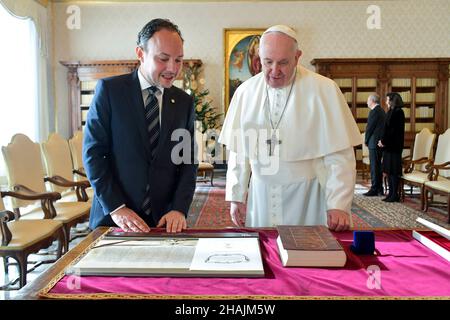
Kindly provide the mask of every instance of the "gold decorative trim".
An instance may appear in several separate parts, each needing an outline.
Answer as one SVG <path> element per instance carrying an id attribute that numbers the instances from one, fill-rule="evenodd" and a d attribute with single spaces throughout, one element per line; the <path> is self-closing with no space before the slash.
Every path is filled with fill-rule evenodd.
<path id="1" fill-rule="evenodd" d="M 65 271 L 73 265 L 75 264 L 85 255 L 102 239 L 103 239 L 108 232 L 113 230 L 112 226 L 111 228 L 109 228 L 100 236 L 94 241 L 90 244 L 68 265 L 50 281 L 49 282 L 43 289 L 39 291 L 38 296 L 41 297 L 46 297 L 49 295 L 53 295 L 48 293 L 65 275 Z M 66 294 L 54 294 L 58 295 L 77 296 L 78 295 Z"/>
<path id="2" fill-rule="evenodd" d="M 449 300 L 450 296 L 423 296 L 418 297 L 414 296 L 289 296 L 267 295 L 236 295 L 232 296 L 226 295 L 171 295 L 149 294 L 118 294 L 112 293 L 90 294 L 55 294 L 47 293 L 38 295 L 43 298 L 56 299 L 104 300 L 108 299 L 135 300 L 208 300 L 288 300 L 292 301 L 299 300 Z"/>
<path id="3" fill-rule="evenodd" d="M 165 2 L 180 2 L 180 0 L 163 0 L 165 1 L 159 0 L 35 0 L 38 1 L 44 1 L 48 2 L 49 1 L 55 3 L 84 3 L 88 4 L 105 3 L 123 3 L 144 2 L 152 3 Z M 210 3 L 221 2 L 249 2 L 250 0 L 215 0 L 214 1 L 210 0 L 182 0 L 182 2 L 198 2 L 205 3 L 212 2 Z M 318 2 L 324 0 L 289 0 L 286 2 Z M 276 2 L 276 0 L 252 0 L 250 2 Z M 368 0 L 344 0 L 347 1 L 362 2 Z M 380 0 L 383 1 L 392 1 L 390 0 Z"/>

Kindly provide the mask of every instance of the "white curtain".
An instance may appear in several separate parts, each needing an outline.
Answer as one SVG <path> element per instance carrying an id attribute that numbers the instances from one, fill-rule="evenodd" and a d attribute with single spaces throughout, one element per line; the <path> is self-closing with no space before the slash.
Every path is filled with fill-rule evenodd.
<path id="1" fill-rule="evenodd" d="M 2 49 L 0 55 L 0 146 L 7 145 L 15 133 L 23 133 L 29 136 L 32 140 L 40 142 L 46 139 L 50 130 L 51 109 L 49 103 L 49 91 L 48 82 L 49 76 L 48 49 L 47 45 L 48 31 L 47 10 L 32 0 L 0 0 L 0 39 L 2 39 Z M 5 170 L 2 156 L 0 159 L 0 185 L 5 183 Z"/>

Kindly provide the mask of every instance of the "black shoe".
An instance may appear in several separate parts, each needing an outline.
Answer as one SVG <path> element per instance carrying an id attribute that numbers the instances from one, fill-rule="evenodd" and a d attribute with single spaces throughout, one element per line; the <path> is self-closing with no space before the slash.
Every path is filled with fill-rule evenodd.
<path id="1" fill-rule="evenodd" d="M 383 199 L 382 200 L 382 201 L 386 202 L 390 202 L 388 200 L 393 196 L 389 195 Z"/>
<path id="2" fill-rule="evenodd" d="M 396 196 L 392 196 L 394 197 L 388 197 L 384 199 L 383 200 L 383 201 L 388 202 L 400 202 L 400 197 Z"/>
<path id="3" fill-rule="evenodd" d="M 391 198 L 390 197 L 389 202 L 400 202 L 400 197 L 398 196 L 396 196 Z"/>
<path id="4" fill-rule="evenodd" d="M 362 195 L 367 196 L 377 196 L 378 194 L 378 192 L 371 190 L 370 190 Z"/>

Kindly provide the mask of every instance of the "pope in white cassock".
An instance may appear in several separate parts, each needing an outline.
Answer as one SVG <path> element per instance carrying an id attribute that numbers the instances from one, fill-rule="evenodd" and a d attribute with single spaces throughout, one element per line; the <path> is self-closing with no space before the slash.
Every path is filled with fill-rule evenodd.
<path id="1" fill-rule="evenodd" d="M 226 187 L 226 200 L 231 202 L 230 215 L 236 226 L 243 226 L 239 218 L 246 215 L 246 227 L 270 227 L 278 225 L 327 225 L 332 230 L 340 231 L 348 229 L 352 224 L 350 212 L 356 177 L 356 166 L 353 147 L 362 143 L 361 135 L 344 97 L 335 82 L 297 64 L 302 53 L 298 48 L 295 32 L 287 26 L 277 25 L 266 30 L 261 37 L 259 52 L 262 64 L 262 71 L 239 86 L 231 101 L 219 140 L 229 151 Z"/>

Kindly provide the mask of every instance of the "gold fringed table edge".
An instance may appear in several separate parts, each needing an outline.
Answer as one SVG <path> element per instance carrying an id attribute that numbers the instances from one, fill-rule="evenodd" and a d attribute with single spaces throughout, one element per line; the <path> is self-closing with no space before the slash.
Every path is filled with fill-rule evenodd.
<path id="1" fill-rule="evenodd" d="M 425 296 L 421 297 L 411 296 L 286 296 L 264 295 L 238 295 L 234 296 L 224 295 L 171 295 L 149 294 L 117 294 L 111 293 L 79 294 L 57 294 L 48 293 L 39 295 L 43 298 L 58 299 L 89 300 L 109 300 L 113 299 L 128 300 L 261 300 L 285 300 L 289 301 L 302 300 L 450 300 L 450 296 Z"/>

